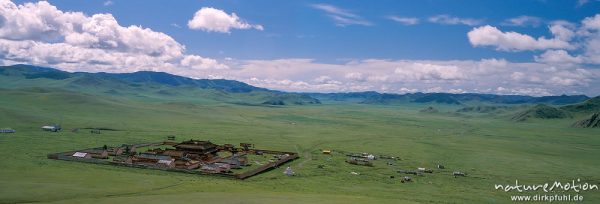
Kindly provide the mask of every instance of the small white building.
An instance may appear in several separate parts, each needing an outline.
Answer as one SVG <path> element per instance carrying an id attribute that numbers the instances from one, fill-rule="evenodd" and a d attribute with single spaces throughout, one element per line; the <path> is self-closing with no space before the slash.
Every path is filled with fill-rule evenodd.
<path id="1" fill-rule="evenodd" d="M 74 157 L 80 158 L 84 158 L 88 159 L 92 157 L 91 156 L 89 153 L 81 152 L 76 152 L 71 156 Z"/>
<path id="2" fill-rule="evenodd" d="M 45 131 L 56 132 L 60 131 L 61 130 L 61 126 L 59 125 L 44 125 L 46 126 L 42 126 L 41 129 Z"/>
<path id="3" fill-rule="evenodd" d="M 2 128 L 4 129 L 0 129 L 0 133 L 14 133 L 17 132 L 13 129 L 9 128 Z"/>
<path id="4" fill-rule="evenodd" d="M 293 176 L 295 173 L 289 165 L 284 172 L 285 175 L 289 176 Z"/>

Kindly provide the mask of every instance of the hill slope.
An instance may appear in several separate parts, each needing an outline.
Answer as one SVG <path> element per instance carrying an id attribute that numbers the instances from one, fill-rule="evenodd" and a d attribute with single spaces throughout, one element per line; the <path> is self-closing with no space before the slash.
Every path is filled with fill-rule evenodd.
<path id="1" fill-rule="evenodd" d="M 600 112 L 598 112 L 593 114 L 588 118 L 576 122 L 572 125 L 573 127 L 586 128 L 599 128 L 600 126 Z"/>
<path id="2" fill-rule="evenodd" d="M 49 68 L 26 65 L 0 66 L 0 88 L 15 89 L 38 87 L 58 89 L 103 95 L 119 96 L 137 99 L 163 101 L 161 100 L 207 101 L 252 104 L 259 105 L 271 101 L 283 100 L 285 105 L 319 104 L 318 100 L 304 94 L 296 93 L 285 93 L 252 86 L 239 81 L 219 79 L 193 79 L 161 72 L 142 71 L 133 73 L 92 73 L 78 72 L 72 73 Z"/>
<path id="3" fill-rule="evenodd" d="M 538 104 L 538 105 L 532 107 L 524 111 L 522 111 L 516 114 L 512 117 L 512 120 L 517 121 L 525 121 L 533 118 L 544 119 L 555 119 L 566 118 L 570 117 L 570 114 L 565 111 L 559 109 L 554 107 L 542 104 Z"/>
<path id="4" fill-rule="evenodd" d="M 119 79 L 131 83 L 154 83 L 172 86 L 190 86 L 207 89 L 218 89 L 233 93 L 246 93 L 254 91 L 269 91 L 268 89 L 260 88 L 249 85 L 245 83 L 233 80 L 217 79 L 193 79 L 162 72 L 140 71 L 139 72 L 129 73 L 122 73 L 118 74 L 114 73 L 98 73 L 97 75 Z M 91 73 L 85 73 L 89 75 Z"/>
<path id="5" fill-rule="evenodd" d="M 515 107 L 507 106 L 504 105 L 500 106 L 470 106 L 458 109 L 456 112 L 461 112 L 468 113 L 466 112 L 481 113 L 496 113 L 515 109 Z"/>
<path id="6" fill-rule="evenodd" d="M 576 112 L 580 112 L 584 113 L 591 112 L 596 112 L 600 111 L 600 96 L 596 96 L 598 97 L 591 98 L 579 104 L 567 105 L 560 108 L 567 111 Z"/>

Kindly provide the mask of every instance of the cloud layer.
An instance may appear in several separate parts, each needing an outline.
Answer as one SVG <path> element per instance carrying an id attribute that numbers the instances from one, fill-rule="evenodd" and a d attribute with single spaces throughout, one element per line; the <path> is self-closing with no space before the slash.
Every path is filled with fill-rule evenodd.
<path id="1" fill-rule="evenodd" d="M 572 94 L 591 93 L 581 92 L 582 87 L 596 86 L 600 85 L 597 79 L 600 75 L 600 70 L 587 70 L 573 64 L 549 64 L 544 62 L 532 63 L 515 63 L 500 59 L 484 59 L 476 61 L 468 60 L 441 61 L 431 60 L 390 60 L 374 59 L 351 61 L 339 64 L 318 63 L 311 59 L 281 59 L 277 60 L 249 60 L 236 62 L 239 69 L 233 72 L 227 71 L 220 73 L 221 76 L 246 82 L 258 86 L 282 90 L 298 91 L 303 92 L 309 91 L 328 92 L 374 91 L 400 93 L 420 91 L 427 92 L 451 92 L 455 93 L 468 92 L 511 94 L 544 95 L 567 93 Z"/>

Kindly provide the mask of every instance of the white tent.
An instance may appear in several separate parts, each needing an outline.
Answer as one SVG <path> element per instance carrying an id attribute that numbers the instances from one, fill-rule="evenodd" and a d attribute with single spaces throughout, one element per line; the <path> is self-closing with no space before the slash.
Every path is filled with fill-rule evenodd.
<path id="1" fill-rule="evenodd" d="M 285 175 L 289 176 L 293 176 L 295 173 L 292 169 L 292 168 L 288 166 L 284 172 Z"/>

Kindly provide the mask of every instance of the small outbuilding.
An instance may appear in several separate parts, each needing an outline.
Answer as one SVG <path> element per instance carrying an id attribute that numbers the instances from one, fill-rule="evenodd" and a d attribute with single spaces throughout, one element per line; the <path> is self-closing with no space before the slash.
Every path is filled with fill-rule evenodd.
<path id="1" fill-rule="evenodd" d="M 60 125 L 44 125 L 46 126 L 42 126 L 41 129 L 45 131 L 56 132 L 60 131 L 62 129 Z"/>
<path id="2" fill-rule="evenodd" d="M 74 152 L 76 153 L 72 154 L 72 157 L 81 158 L 90 159 L 91 157 L 92 159 L 91 154 L 84 152 Z"/>
<path id="3" fill-rule="evenodd" d="M 290 176 L 291 176 L 295 175 L 295 173 L 289 165 L 284 172 L 285 175 Z"/>
<path id="4" fill-rule="evenodd" d="M 465 177 L 466 175 L 466 173 L 458 171 L 454 171 L 456 172 L 453 172 L 453 176 L 456 178 L 457 177 Z"/>
<path id="5" fill-rule="evenodd" d="M 0 129 L 0 133 L 15 133 L 16 131 L 16 130 L 9 128 L 2 128 L 4 129 Z"/>

